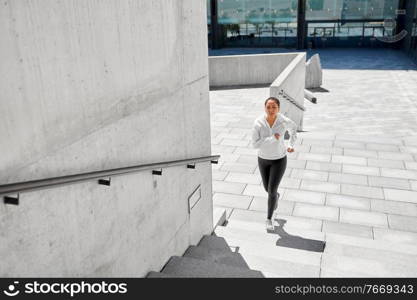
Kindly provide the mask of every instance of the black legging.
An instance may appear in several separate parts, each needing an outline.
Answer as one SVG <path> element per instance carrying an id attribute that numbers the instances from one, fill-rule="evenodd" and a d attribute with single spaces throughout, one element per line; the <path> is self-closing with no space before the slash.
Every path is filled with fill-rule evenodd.
<path id="1" fill-rule="evenodd" d="M 268 194 L 268 207 L 267 218 L 270 219 L 272 218 L 273 212 L 276 209 L 278 200 L 277 193 L 278 187 L 286 169 L 287 161 L 287 157 L 285 156 L 282 158 L 274 160 L 269 160 L 258 157 L 258 163 L 259 169 L 262 179 L 263 185 L 265 190 Z"/>

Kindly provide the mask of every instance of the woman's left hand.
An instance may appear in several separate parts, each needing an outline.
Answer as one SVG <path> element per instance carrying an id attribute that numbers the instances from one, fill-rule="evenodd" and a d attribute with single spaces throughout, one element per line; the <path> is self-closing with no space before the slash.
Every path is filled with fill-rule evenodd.
<path id="1" fill-rule="evenodd" d="M 288 146 L 287 151 L 290 153 L 294 152 L 294 148 L 289 147 Z"/>

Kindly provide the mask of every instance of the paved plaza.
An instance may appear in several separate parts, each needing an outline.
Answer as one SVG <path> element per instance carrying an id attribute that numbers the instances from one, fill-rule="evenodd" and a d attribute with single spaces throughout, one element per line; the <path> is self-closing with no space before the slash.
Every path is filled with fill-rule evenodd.
<path id="1" fill-rule="evenodd" d="M 294 154 L 288 154 L 288 167 L 279 188 L 280 197 L 274 232 L 265 232 L 267 195 L 262 185 L 257 163 L 256 149 L 251 147 L 251 128 L 256 117 L 263 113 L 263 102 L 269 95 L 269 88 L 248 88 L 210 91 L 212 153 L 222 155 L 218 165 L 213 165 L 213 206 L 227 208 L 228 226 L 216 228 L 216 234 L 225 238 L 231 246 L 236 246 L 252 268 L 260 270 L 267 276 L 309 276 L 313 277 L 340 276 L 357 276 L 388 277 L 417 276 L 417 67 L 399 50 L 325 50 L 308 52 L 308 56 L 319 52 L 323 68 L 323 86 L 316 93 L 318 105 L 305 101 L 304 132 L 299 132 Z M 308 245 L 318 241 L 327 243 L 324 252 L 308 250 Z"/>

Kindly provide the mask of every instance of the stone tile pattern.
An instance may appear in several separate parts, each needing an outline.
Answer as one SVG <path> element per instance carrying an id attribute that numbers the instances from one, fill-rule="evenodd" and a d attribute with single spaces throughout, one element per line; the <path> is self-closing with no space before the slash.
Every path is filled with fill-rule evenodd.
<path id="1" fill-rule="evenodd" d="M 323 221 L 322 232 L 372 239 L 387 239 L 395 243 L 395 236 L 400 236 L 417 246 L 417 128 L 417 89 L 417 70 L 402 57 L 397 57 L 401 64 L 388 66 L 390 72 L 380 72 L 377 66 L 370 66 L 364 70 L 359 66 L 338 71 L 333 54 L 325 53 L 324 66 L 324 86 L 329 92 L 317 93 L 318 105 L 305 101 L 304 132 L 299 132 L 294 154 L 288 155 L 288 167 L 279 189 L 282 205 L 278 207 L 278 214 L 315 219 Z M 256 117 L 263 113 L 263 102 L 269 95 L 269 88 L 247 88 L 210 91 L 212 153 L 224 156 L 221 160 L 224 164 L 213 165 L 213 193 L 216 205 L 230 209 L 245 209 L 259 212 L 266 208 L 267 195 L 263 188 L 257 164 L 257 151 L 251 147 L 251 128 Z M 395 98 L 395 106 L 391 95 L 401 95 Z M 354 65 L 354 56 L 346 56 L 350 59 Z M 372 59 L 362 62 L 372 64 Z"/>

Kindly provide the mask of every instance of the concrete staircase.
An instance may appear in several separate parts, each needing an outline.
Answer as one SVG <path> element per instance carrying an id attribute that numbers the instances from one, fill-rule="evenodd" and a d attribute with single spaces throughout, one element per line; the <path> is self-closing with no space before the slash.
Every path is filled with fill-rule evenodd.
<path id="1" fill-rule="evenodd" d="M 264 214 L 254 211 L 244 211 L 244 216 L 234 218 L 233 213 L 229 219 L 226 227 L 219 226 L 215 231 L 218 236 L 223 237 L 230 246 L 236 248 L 250 268 L 259 270 L 267 277 L 414 277 L 417 273 L 417 246 L 413 244 L 386 241 L 340 234 L 336 234 L 316 229 L 312 230 L 308 228 L 308 220 L 291 216 L 277 215 L 274 223 L 275 227 L 273 231 L 266 231 L 264 221 Z"/>
<path id="2" fill-rule="evenodd" d="M 250 269 L 243 258 L 239 253 L 232 252 L 224 238 L 218 237 L 213 235 L 203 237 L 198 246 L 190 246 L 182 257 L 176 256 L 172 257 L 160 272 L 150 272 L 147 277 L 152 278 L 219 278 L 223 277 L 230 278 L 260 278 L 264 277 L 261 272 Z"/>
<path id="3" fill-rule="evenodd" d="M 182 257 L 174 256 L 160 272 L 150 272 L 147 278 L 178 277 L 224 277 L 235 278 L 242 277 L 246 278 L 281 277 L 414 277 L 417 273 L 417 246 L 412 243 L 388 241 L 329 232 L 324 228 L 316 228 L 313 219 L 281 215 L 275 215 L 274 222 L 274 230 L 266 230 L 264 222 L 264 214 L 256 211 L 242 210 L 235 209 L 224 226 L 217 226 L 214 235 L 204 237 L 197 246 L 190 246 Z"/>

